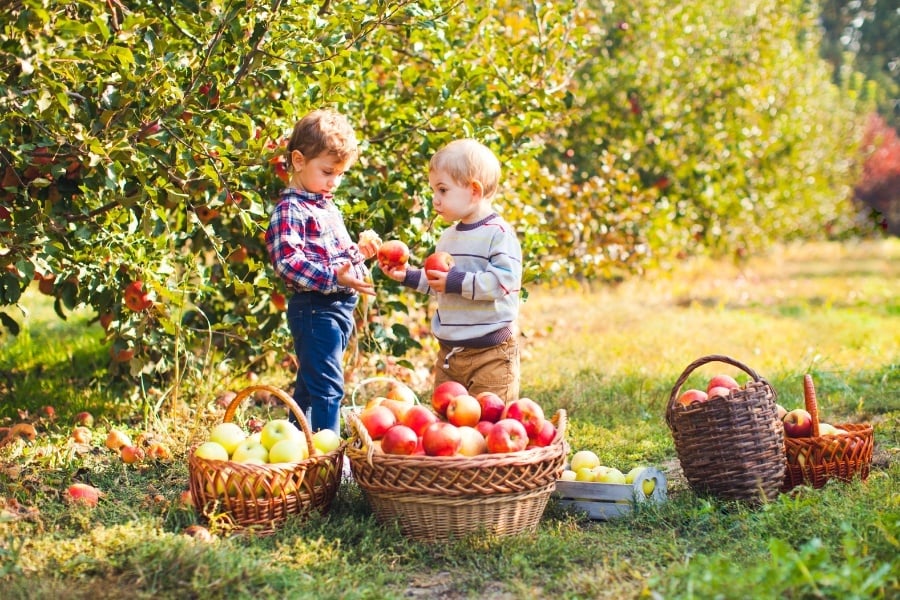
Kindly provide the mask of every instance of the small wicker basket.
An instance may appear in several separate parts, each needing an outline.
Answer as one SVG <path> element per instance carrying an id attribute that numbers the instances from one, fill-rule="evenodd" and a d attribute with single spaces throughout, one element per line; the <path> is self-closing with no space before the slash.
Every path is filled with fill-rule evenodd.
<path id="1" fill-rule="evenodd" d="M 834 427 L 845 430 L 847 434 L 829 435 L 820 435 L 820 424 L 817 399 L 812 377 L 807 374 L 804 378 L 804 396 L 806 409 L 812 417 L 812 436 L 800 438 L 785 437 L 785 450 L 787 461 L 783 491 L 788 491 L 799 485 L 810 485 L 815 488 L 821 488 L 832 476 L 847 482 L 857 475 L 863 480 L 868 479 L 874 446 L 874 433 L 873 426 L 869 424 L 838 424 Z"/>
<path id="2" fill-rule="evenodd" d="M 272 534 L 289 515 L 306 516 L 313 511 L 327 512 L 339 488 L 344 455 L 347 443 L 343 440 L 337 449 L 327 454 L 311 456 L 305 460 L 294 463 L 247 464 L 230 461 L 210 460 L 195 456 L 193 447 L 189 454 L 189 480 L 194 504 L 201 517 L 209 520 L 220 519 L 235 530 L 251 530 L 259 534 Z M 267 391 L 285 403 L 300 424 L 309 448 L 313 449 L 312 434 L 305 416 L 293 399 L 281 389 L 266 385 L 253 385 L 238 392 L 227 408 L 222 422 L 231 422 L 240 403 L 256 391 Z"/>
<path id="3" fill-rule="evenodd" d="M 403 456 L 375 453 L 375 446 L 355 412 L 347 412 L 353 435 L 346 451 L 354 478 L 364 493 L 378 521 L 383 524 L 397 522 L 402 533 L 411 539 L 430 542 L 459 537 L 479 531 L 499 536 L 508 536 L 536 530 L 556 483 L 564 468 L 567 449 L 565 440 L 566 414 L 562 409 L 552 418 L 558 431 L 550 445 L 516 452 L 463 457 Z"/>
<path id="4" fill-rule="evenodd" d="M 685 476 L 691 488 L 697 493 L 714 496 L 727 500 L 739 500 L 754 503 L 775 499 L 784 481 L 785 466 L 783 426 L 777 417 L 774 389 L 752 369 L 735 359 L 721 355 L 710 355 L 696 360 L 687 367 L 676 382 L 670 394 L 665 417 L 674 439 L 675 448 Z M 703 402 L 685 406 L 676 402 L 681 387 L 695 369 L 710 362 L 723 362 L 742 369 L 753 379 L 742 388 L 732 391 L 727 397 L 717 396 Z"/>

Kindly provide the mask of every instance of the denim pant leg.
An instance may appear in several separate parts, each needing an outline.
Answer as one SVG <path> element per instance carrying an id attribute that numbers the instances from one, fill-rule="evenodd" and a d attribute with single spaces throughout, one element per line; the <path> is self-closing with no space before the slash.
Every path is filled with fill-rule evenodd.
<path id="1" fill-rule="evenodd" d="M 299 364 L 294 395 L 294 399 L 306 416 L 313 432 L 327 428 L 339 433 L 340 405 L 344 395 L 343 357 L 354 328 L 353 311 L 357 301 L 357 295 L 345 294 L 324 295 L 313 293 L 302 293 L 292 295 L 288 308 L 287 315 Z"/>

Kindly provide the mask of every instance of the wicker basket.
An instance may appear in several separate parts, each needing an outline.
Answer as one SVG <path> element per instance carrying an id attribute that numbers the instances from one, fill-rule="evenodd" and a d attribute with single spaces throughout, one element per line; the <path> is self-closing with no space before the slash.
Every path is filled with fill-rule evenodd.
<path id="1" fill-rule="evenodd" d="M 547 503 L 564 468 L 567 446 L 565 441 L 566 413 L 561 409 L 553 418 L 557 431 L 551 445 L 505 454 L 486 454 L 469 457 L 402 456 L 376 453 L 374 444 L 355 413 L 347 413 L 353 434 L 347 452 L 354 478 L 362 489 L 378 521 L 383 524 L 397 522 L 402 533 L 409 538 L 421 541 L 437 541 L 460 537 L 479 531 L 500 536 L 508 536 L 536 530 Z"/>
<path id="2" fill-rule="evenodd" d="M 807 374 L 804 378 L 804 396 L 806 409 L 812 417 L 812 436 L 801 438 L 785 437 L 785 449 L 787 464 L 784 481 L 783 491 L 787 491 L 799 485 L 810 485 L 815 488 L 821 488 L 832 476 L 846 482 L 857 475 L 863 480 L 868 478 L 874 446 L 874 433 L 873 426 L 869 424 L 839 424 L 834 426 L 844 430 L 847 434 L 831 435 L 820 435 L 820 424 L 817 399 L 812 377 Z"/>
<path id="3" fill-rule="evenodd" d="M 780 491 L 784 479 L 785 467 L 783 426 L 778 418 L 773 388 L 753 370 L 737 360 L 721 355 L 710 355 L 696 360 L 689 365 L 678 379 L 671 392 L 666 412 L 666 421 L 673 436 L 677 454 L 688 483 L 695 492 L 728 500 L 739 500 L 754 503 L 774 499 Z M 705 402 L 684 406 L 676 402 L 681 386 L 695 369 L 710 362 L 723 362 L 742 369 L 753 378 L 744 388 L 732 391 L 727 397 L 717 396 Z"/>
<path id="4" fill-rule="evenodd" d="M 211 460 L 197 457 L 193 447 L 189 454 L 189 469 L 190 487 L 194 503 L 200 516 L 209 520 L 223 521 L 236 530 L 251 530 L 260 534 L 273 533 L 289 515 L 308 515 L 311 511 L 327 512 L 339 488 L 344 455 L 347 444 L 344 440 L 337 449 L 325 455 L 317 455 L 296 463 L 247 464 L 230 461 Z M 268 391 L 285 403 L 300 424 L 309 448 L 313 448 L 311 431 L 304 414 L 290 396 L 280 389 L 266 385 L 253 385 L 238 392 L 227 408 L 222 421 L 227 422 L 232 420 L 239 405 L 243 400 L 258 390 Z"/>

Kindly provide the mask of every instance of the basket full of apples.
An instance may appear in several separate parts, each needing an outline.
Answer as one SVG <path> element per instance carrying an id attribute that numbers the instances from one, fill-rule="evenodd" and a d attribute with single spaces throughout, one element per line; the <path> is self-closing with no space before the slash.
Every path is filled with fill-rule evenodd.
<path id="1" fill-rule="evenodd" d="M 435 387 L 430 404 L 370 401 L 362 410 L 345 413 L 352 434 L 346 451 L 353 475 L 380 523 L 397 523 L 405 536 L 422 541 L 439 541 L 481 531 L 496 535 L 512 535 L 535 530 L 565 465 L 567 450 L 565 439 L 566 415 L 563 409 L 548 418 L 539 403 L 524 397 L 507 403 L 491 391 L 471 395 L 463 385 L 449 380 Z"/>
<path id="2" fill-rule="evenodd" d="M 720 354 L 698 358 L 686 368 L 672 388 L 665 415 L 685 477 L 694 491 L 728 500 L 740 500 L 752 503 L 774 499 L 780 491 L 785 474 L 784 437 L 782 422 L 778 419 L 775 390 L 751 368 L 732 358 Z M 743 370 L 752 379 L 742 386 L 730 375 L 721 372 L 709 379 L 705 389 L 680 389 L 697 368 L 712 362 L 722 362 Z"/>
<path id="3" fill-rule="evenodd" d="M 798 408 L 788 411 L 778 405 L 778 410 L 784 424 L 787 467 L 784 480 L 783 491 L 787 491 L 799 485 L 809 485 L 818 489 L 833 477 L 847 482 L 857 475 L 864 481 L 868 476 L 874 447 L 874 430 L 871 424 L 858 424 L 848 423 L 833 425 L 820 421 L 816 393 L 812 377 L 807 374 L 804 378 L 804 394 L 805 408 Z"/>
<path id="4" fill-rule="evenodd" d="M 339 488 L 346 442 L 335 432 L 326 429 L 312 434 L 304 414 L 290 396 L 282 390 L 268 385 L 252 385 L 238 392 L 227 407 L 222 422 L 213 427 L 206 439 L 192 448 L 189 454 L 189 475 L 192 500 L 201 516 L 209 519 L 220 518 L 236 530 L 251 529 L 260 534 L 272 533 L 290 515 L 306 516 L 313 511 L 327 512 Z M 289 420 L 283 418 L 257 423 L 258 431 L 251 433 L 233 421 L 237 409 L 242 401 L 257 392 L 266 392 L 284 402 L 300 424 L 299 428 Z"/>

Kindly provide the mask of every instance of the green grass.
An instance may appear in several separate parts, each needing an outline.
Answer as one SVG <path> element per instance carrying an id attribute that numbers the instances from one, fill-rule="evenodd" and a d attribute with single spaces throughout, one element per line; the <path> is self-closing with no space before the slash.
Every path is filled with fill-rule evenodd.
<path id="1" fill-rule="evenodd" d="M 188 404 L 165 403 L 159 413 L 147 412 L 147 393 L 104 386 L 107 361 L 100 328 L 76 313 L 63 325 L 38 295 L 19 337 L 0 345 L 0 414 L 7 425 L 24 417 L 34 420 L 43 405 L 55 405 L 57 420 L 37 419 L 38 435 L 32 442 L 18 441 L 0 450 L 0 593 L 3 598 L 406 598 L 891 598 L 900 596 L 900 241 L 890 240 L 849 245 L 821 244 L 785 248 L 742 267 L 706 262 L 688 264 L 671 275 L 628 282 L 614 289 L 532 290 L 523 310 L 523 391 L 550 410 L 567 409 L 569 446 L 594 449 L 606 463 L 626 470 L 637 463 L 658 464 L 670 474 L 669 502 L 657 507 L 639 506 L 634 515 L 612 522 L 590 522 L 551 501 L 536 535 L 496 539 L 479 536 L 438 544 L 418 544 L 375 522 L 358 487 L 344 483 L 329 516 L 290 521 L 272 537 L 248 538 L 217 533 L 214 543 L 204 544 L 180 533 L 197 518 L 176 501 L 189 477 L 184 453 L 192 440 L 223 415 L 205 389 L 183 391 Z M 802 374 L 811 373 L 816 381 L 822 418 L 834 423 L 866 421 L 875 424 L 876 449 L 871 476 L 866 482 L 831 482 L 820 490 L 802 488 L 757 508 L 700 497 L 684 484 L 664 414 L 674 383 L 693 360 L 710 355 L 730 356 L 769 381 L 786 407 L 802 405 Z M 173 445 L 174 460 L 127 467 L 101 445 L 111 426 L 158 437 Z M 97 509 L 71 509 L 61 502 L 60 491 L 72 480 L 89 481 L 107 493 Z M 84 408 L 102 416 L 95 428 L 95 448 L 81 453 L 66 440 L 73 415 Z M 748 379 L 748 372 L 713 362 L 694 371 L 686 387 L 720 370 Z"/>

